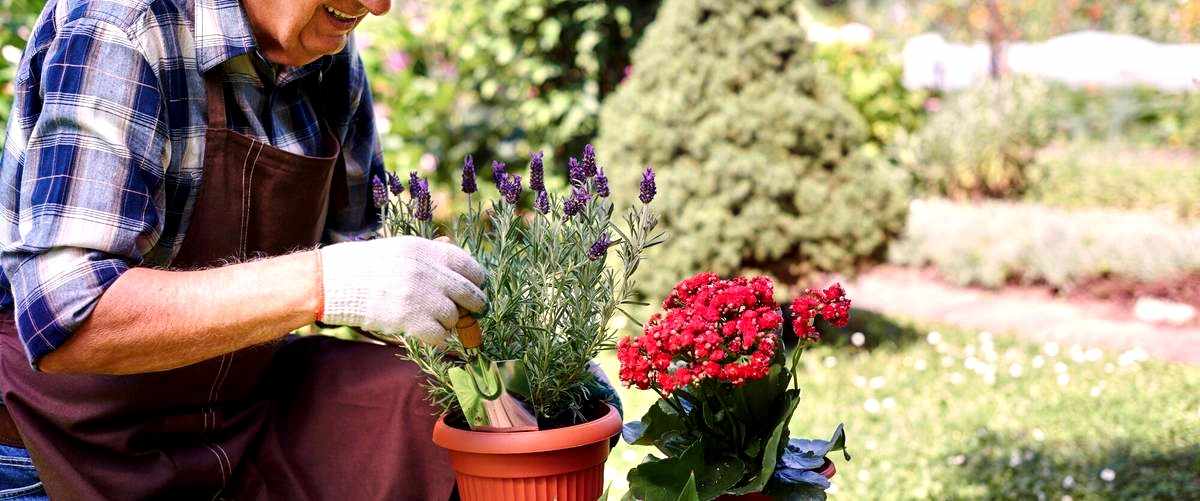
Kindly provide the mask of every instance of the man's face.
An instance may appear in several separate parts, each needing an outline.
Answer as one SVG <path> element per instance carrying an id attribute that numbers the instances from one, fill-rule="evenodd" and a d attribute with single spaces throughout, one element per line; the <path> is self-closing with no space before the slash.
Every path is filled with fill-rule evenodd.
<path id="1" fill-rule="evenodd" d="M 273 0 L 243 0 L 243 5 L 258 43 L 266 58 L 271 62 L 291 66 L 300 66 L 313 61 L 322 56 L 339 52 L 345 46 L 349 34 L 367 14 L 382 15 L 390 10 L 390 0 L 294 0 L 281 2 Z"/>

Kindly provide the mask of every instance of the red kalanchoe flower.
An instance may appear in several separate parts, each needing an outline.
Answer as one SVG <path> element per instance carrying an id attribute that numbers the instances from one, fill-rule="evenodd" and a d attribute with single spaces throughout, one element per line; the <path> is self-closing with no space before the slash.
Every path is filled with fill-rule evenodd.
<path id="1" fill-rule="evenodd" d="M 814 343 L 820 340 L 820 335 L 814 324 L 816 317 L 821 317 L 836 327 L 844 327 L 848 324 L 851 301 L 845 295 L 845 291 L 837 282 L 821 291 L 807 289 L 791 303 L 791 310 L 793 317 L 793 330 L 802 342 Z"/>
<path id="2" fill-rule="evenodd" d="M 712 273 L 702 273 L 677 283 L 663 303 L 664 311 L 651 317 L 640 336 L 623 338 L 618 345 L 618 358 L 621 363 L 621 380 L 627 385 L 643 389 L 654 388 L 667 394 L 703 379 L 714 379 L 740 385 L 746 381 L 766 377 L 779 343 L 778 330 L 782 323 L 782 316 L 774 300 L 773 283 L 766 277 L 723 279 Z"/>

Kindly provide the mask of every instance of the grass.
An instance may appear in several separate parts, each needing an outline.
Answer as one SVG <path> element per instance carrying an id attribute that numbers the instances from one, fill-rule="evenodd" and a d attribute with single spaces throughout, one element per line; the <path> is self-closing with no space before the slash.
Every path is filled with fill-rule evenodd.
<path id="1" fill-rule="evenodd" d="M 1031 345 L 992 335 L 918 329 L 858 310 L 859 322 L 853 328 L 866 333 L 863 346 L 853 346 L 844 333 L 805 353 L 804 399 L 791 427 L 794 435 L 824 437 L 840 422 L 845 422 L 852 462 L 837 460 L 838 472 L 830 492 L 831 499 L 1200 499 L 1200 368 L 1147 361 L 1141 352 L 1110 354 L 1073 346 Z M 615 500 L 626 491 L 625 473 L 651 450 L 621 443 L 611 453 L 605 472 Z M 640 416 L 653 401 L 651 392 L 622 390 L 627 422 Z M 607 353 L 601 363 L 610 374 L 617 374 L 616 359 Z"/>

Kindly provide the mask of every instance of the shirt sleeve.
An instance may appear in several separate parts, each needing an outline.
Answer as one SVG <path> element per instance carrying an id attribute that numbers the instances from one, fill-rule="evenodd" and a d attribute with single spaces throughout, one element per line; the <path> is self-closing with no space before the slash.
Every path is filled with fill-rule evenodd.
<path id="1" fill-rule="evenodd" d="M 168 143 L 161 112 L 162 101 L 155 72 L 125 30 L 105 21 L 78 18 L 61 27 L 41 59 L 32 58 L 31 78 L 17 88 L 17 99 L 31 104 L 22 118 L 33 122 L 19 154 L 23 157 L 4 176 L 17 186 L 4 191 L 6 212 L 7 230 L 0 264 L 11 285 L 18 331 L 32 365 L 67 341 L 75 329 L 89 316 L 101 295 L 124 272 L 137 264 L 157 240 L 161 230 L 162 201 L 160 191 Z"/>
<path id="2" fill-rule="evenodd" d="M 345 78 L 351 90 L 345 133 L 342 140 L 342 159 L 345 163 L 348 189 L 348 205 L 344 208 L 333 212 L 327 225 L 326 242 L 336 242 L 369 238 L 377 233 L 380 226 L 379 213 L 373 205 L 372 186 L 371 180 L 376 177 L 383 178 L 386 171 L 375 121 L 373 98 L 363 63 L 356 50 L 352 39 L 346 50 L 345 67 L 336 69 L 346 72 Z"/>

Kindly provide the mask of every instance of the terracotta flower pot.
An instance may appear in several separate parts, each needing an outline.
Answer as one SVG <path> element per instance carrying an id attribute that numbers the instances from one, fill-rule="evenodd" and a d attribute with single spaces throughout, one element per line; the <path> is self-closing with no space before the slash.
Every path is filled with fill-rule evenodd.
<path id="1" fill-rule="evenodd" d="M 741 495 L 724 495 L 716 498 L 716 501 L 772 501 L 773 498 L 761 493 L 749 493 Z M 836 467 L 832 461 L 826 458 L 823 467 L 817 472 L 828 479 L 831 479 L 836 473 Z"/>
<path id="2" fill-rule="evenodd" d="M 434 426 L 433 442 L 449 451 L 452 466 L 456 472 L 459 495 L 465 501 L 551 501 L 594 501 L 603 493 L 604 465 L 609 453 L 609 440 L 620 431 L 622 424 L 620 416 L 614 408 L 606 405 L 607 413 L 597 419 L 578 425 L 548 430 L 502 433 L 468 431 L 446 424 L 444 415 Z"/>

